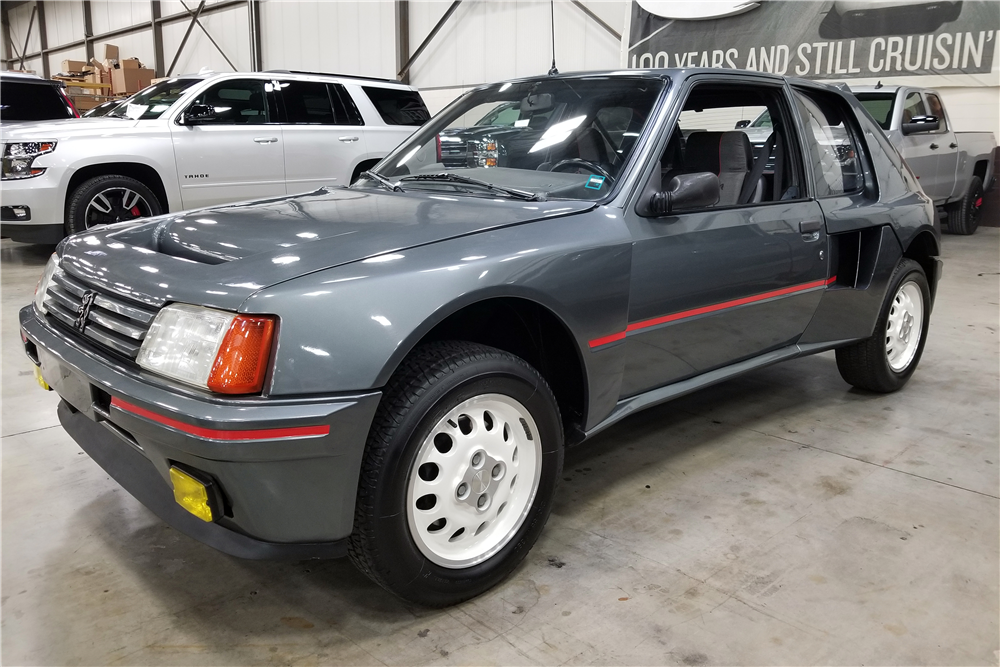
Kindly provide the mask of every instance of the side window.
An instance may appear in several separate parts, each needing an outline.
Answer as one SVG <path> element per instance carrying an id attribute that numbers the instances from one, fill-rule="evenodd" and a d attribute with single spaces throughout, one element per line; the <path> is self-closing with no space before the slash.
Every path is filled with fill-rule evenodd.
<path id="1" fill-rule="evenodd" d="M 695 175 L 713 174 L 718 178 L 721 191 L 716 207 L 756 205 L 802 197 L 801 161 L 786 96 L 781 88 L 717 83 L 696 85 L 686 101 L 660 160 L 660 192 L 671 192 Z M 625 130 L 623 138 L 631 133 Z"/>
<path id="2" fill-rule="evenodd" d="M 926 94 L 927 106 L 928 104 L 930 114 L 938 119 L 940 124 L 938 129 L 941 131 L 948 131 L 947 123 L 942 104 L 938 96 L 937 95 L 928 93 Z"/>
<path id="3" fill-rule="evenodd" d="M 282 102 L 284 103 L 287 124 L 312 124 L 329 125 L 336 124 L 336 119 L 332 103 L 326 83 L 307 81 L 282 81 L 280 85 Z"/>
<path id="4" fill-rule="evenodd" d="M 430 115 L 423 101 L 418 92 L 406 89 L 385 88 L 365 86 L 363 89 L 378 111 L 384 122 L 390 125 L 406 125 L 419 126 L 430 120 Z"/>
<path id="5" fill-rule="evenodd" d="M 911 92 L 905 97 L 903 113 L 902 123 L 909 123 L 915 117 L 923 116 L 927 115 L 926 108 L 919 93 L 915 92 Z"/>
<path id="6" fill-rule="evenodd" d="M 856 138 L 858 134 L 850 120 L 851 111 L 838 96 L 812 91 L 795 90 L 795 94 L 805 129 L 806 154 L 812 165 L 817 197 L 836 196 L 857 193 L 864 187 L 864 180 Z"/>
<path id="7" fill-rule="evenodd" d="M 210 123 L 217 125 L 250 125 L 270 122 L 269 106 L 265 92 L 265 82 L 260 80 L 232 80 L 222 82 L 210 88 L 195 99 L 193 103 L 214 107 L 215 119 Z"/>
<path id="8" fill-rule="evenodd" d="M 337 124 L 344 125 L 364 125 L 363 119 L 350 94 L 344 86 L 340 84 L 328 84 L 328 88 L 335 112 L 337 120 Z"/>

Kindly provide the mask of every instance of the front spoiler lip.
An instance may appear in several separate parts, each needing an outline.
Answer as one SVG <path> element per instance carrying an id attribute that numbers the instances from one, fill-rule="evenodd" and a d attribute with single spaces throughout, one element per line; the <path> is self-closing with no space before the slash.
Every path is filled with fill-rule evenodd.
<path id="1" fill-rule="evenodd" d="M 230 530 L 218 524 L 201 521 L 181 508 L 175 501 L 171 491 L 151 462 L 138 451 L 121 443 L 116 436 L 81 413 L 73 411 L 65 401 L 60 401 L 57 412 L 61 424 L 66 431 L 92 459 L 133 496 L 163 521 L 185 535 L 225 553 L 239 558 L 261 560 L 298 560 L 344 557 L 347 553 L 347 538 L 330 542 L 282 544 L 260 540 Z"/>

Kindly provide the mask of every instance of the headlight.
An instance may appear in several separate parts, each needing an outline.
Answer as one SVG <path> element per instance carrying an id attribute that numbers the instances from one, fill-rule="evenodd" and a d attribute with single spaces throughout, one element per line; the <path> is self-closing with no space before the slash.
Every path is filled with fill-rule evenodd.
<path id="1" fill-rule="evenodd" d="M 50 257 L 36 287 L 34 298 L 33 302 L 38 312 L 43 315 L 47 314 L 47 310 L 45 306 L 45 298 L 48 287 L 52 277 L 58 269 L 58 260 L 57 256 L 54 252 Z"/>
<path id="2" fill-rule="evenodd" d="M 12 180 L 36 177 L 44 173 L 46 168 L 33 167 L 33 163 L 36 158 L 55 150 L 56 142 L 52 141 L 44 141 L 42 142 L 22 142 L 5 144 L 2 159 L 2 180 Z"/>
<path id="3" fill-rule="evenodd" d="M 176 380 L 216 392 L 233 394 L 258 393 L 262 390 L 271 350 L 276 318 L 269 316 L 248 316 L 202 307 L 175 303 L 164 308 L 158 313 L 145 338 L 137 358 L 140 367 Z"/>

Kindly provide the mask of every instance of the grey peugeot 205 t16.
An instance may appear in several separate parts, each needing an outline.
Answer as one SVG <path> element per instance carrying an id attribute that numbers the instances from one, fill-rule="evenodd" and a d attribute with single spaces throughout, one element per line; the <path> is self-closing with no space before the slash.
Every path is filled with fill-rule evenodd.
<path id="1" fill-rule="evenodd" d="M 692 69 L 554 75 L 481 86 L 456 100 L 351 187 L 181 213 L 90 230 L 64 240 L 46 267 L 33 303 L 19 313 L 24 345 L 43 385 L 58 391 L 60 422 L 81 447 L 127 490 L 176 529 L 232 555 L 249 558 L 350 557 L 371 579 L 402 598 L 428 605 L 450 605 L 488 590 L 512 571 L 536 541 L 548 517 L 567 445 L 575 445 L 636 411 L 778 361 L 833 349 L 845 381 L 872 392 L 894 392 L 906 383 L 920 360 L 941 265 L 932 203 L 878 127 L 854 98 L 835 87 L 750 72 Z M 767 110 L 774 126 L 768 139 L 754 146 L 735 124 Z"/>

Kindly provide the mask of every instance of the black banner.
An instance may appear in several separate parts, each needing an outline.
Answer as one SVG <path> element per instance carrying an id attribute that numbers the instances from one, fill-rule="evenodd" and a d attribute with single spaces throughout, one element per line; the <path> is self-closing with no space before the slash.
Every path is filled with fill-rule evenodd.
<path id="1" fill-rule="evenodd" d="M 815 79 L 889 78 L 895 76 L 921 76 L 988 75 L 996 70 L 997 43 L 1000 38 L 1000 3 L 992 1 L 924 2 L 917 1 L 881 2 L 795 2 L 776 0 L 743 3 L 738 15 L 704 20 L 693 20 L 671 16 L 670 3 L 644 0 L 641 4 L 665 15 L 656 15 L 633 0 L 625 66 L 633 68 L 711 67 L 750 70 Z M 983 83 L 998 85 L 989 75 Z"/>

